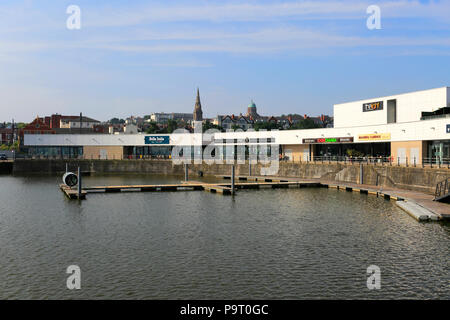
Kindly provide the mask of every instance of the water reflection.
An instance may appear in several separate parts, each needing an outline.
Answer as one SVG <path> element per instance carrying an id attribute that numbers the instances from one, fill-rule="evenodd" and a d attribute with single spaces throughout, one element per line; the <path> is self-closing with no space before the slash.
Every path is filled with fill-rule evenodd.
<path id="1" fill-rule="evenodd" d="M 0 298 L 73 298 L 166 299 L 171 298 L 228 299 L 269 298 L 273 299 L 336 298 L 450 298 L 448 267 L 450 224 L 418 223 L 389 201 L 371 196 L 324 189 L 240 190 L 234 198 L 199 191 L 189 192 L 89 194 L 87 201 L 68 201 L 58 189 L 60 177 L 49 176 L 22 177 L 0 176 L 0 245 L 2 249 L 0 275 Z M 149 176 L 143 175 L 105 176 L 84 177 L 84 185 L 118 185 L 172 183 L 178 182 L 184 177 Z M 65 289 L 66 266 L 76 264 L 82 268 L 82 289 L 75 292 Z M 382 273 L 382 290 L 369 291 L 366 286 L 366 268 L 372 264 L 379 265 Z"/>

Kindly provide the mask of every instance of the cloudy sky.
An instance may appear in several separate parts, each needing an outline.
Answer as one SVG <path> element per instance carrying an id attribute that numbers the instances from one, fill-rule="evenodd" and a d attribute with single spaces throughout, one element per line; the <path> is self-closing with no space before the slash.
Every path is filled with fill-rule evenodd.
<path id="1" fill-rule="evenodd" d="M 36 115 L 43 116 L 53 113 L 76 114 L 80 112 L 100 120 L 161 112 L 193 112 L 196 87 L 200 87 L 205 116 L 244 113 L 252 98 L 257 105 L 259 113 L 265 115 L 294 113 L 314 115 L 331 114 L 334 103 L 450 85 L 450 1 L 412 1 L 408 0 L 364 1 L 349 0 L 297 1 L 266 0 L 224 1 L 189 0 L 172 1 L 64 0 L 1 0 L 0 5 L 0 121 L 31 121 Z M 69 30 L 66 26 L 68 5 L 78 5 L 81 10 L 81 30 Z M 381 30 L 369 30 L 366 25 L 368 6 L 374 4 L 381 8 Z"/>

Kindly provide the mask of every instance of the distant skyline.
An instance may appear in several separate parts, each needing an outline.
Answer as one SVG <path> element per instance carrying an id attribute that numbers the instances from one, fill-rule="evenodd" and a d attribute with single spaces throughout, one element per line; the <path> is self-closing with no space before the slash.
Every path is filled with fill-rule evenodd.
<path id="1" fill-rule="evenodd" d="M 68 1 L 40 0 L 3 0 L 0 5 L 0 121 L 31 122 L 36 115 L 43 116 L 55 113 L 84 115 L 103 121 L 114 117 L 125 118 L 131 115 L 141 116 L 155 112 L 193 112 L 197 86 L 200 92 L 204 117 L 214 117 L 218 114 L 244 114 L 252 99 L 263 116 L 295 113 L 316 116 L 322 114 L 332 115 L 333 104 L 350 101 L 446 86 L 450 86 L 450 1 L 413 1 L 407 0 L 359 1 L 353 0 L 293 1 L 270 0 L 220 1 L 193 0 L 167 1 L 72 0 Z M 81 30 L 69 30 L 66 26 L 68 5 L 78 5 L 81 10 Z M 366 25 L 368 5 L 378 5 L 381 10 L 381 30 L 369 30 Z"/>

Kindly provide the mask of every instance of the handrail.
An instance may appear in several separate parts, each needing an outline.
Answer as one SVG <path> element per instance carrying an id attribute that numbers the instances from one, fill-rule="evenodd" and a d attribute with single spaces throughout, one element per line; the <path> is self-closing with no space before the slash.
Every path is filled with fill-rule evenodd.
<path id="1" fill-rule="evenodd" d="M 427 168 L 450 169 L 450 158 L 438 157 L 392 157 L 381 156 L 377 157 L 367 156 L 360 156 L 356 157 L 331 155 L 323 156 L 297 155 L 292 155 L 284 154 L 279 157 L 280 162 L 305 163 L 340 163 L 352 165 L 358 165 L 361 163 L 365 165 L 384 166 L 395 166 L 418 167 Z M 63 160 L 150 160 L 171 160 L 171 155 L 166 155 L 107 155 L 103 157 L 99 155 L 96 156 L 92 155 L 54 155 L 32 154 L 22 154 L 15 157 L 17 159 L 27 159 L 32 160 L 36 159 Z M 225 154 L 223 160 L 227 159 Z M 245 160 L 248 160 L 247 155 Z"/>
<path id="2" fill-rule="evenodd" d="M 331 155 L 321 156 L 311 156 L 285 155 L 284 157 L 280 157 L 280 161 L 302 163 L 310 162 L 317 163 L 335 163 L 358 164 L 360 163 L 369 165 L 382 166 L 396 166 L 417 167 L 444 168 L 450 169 L 450 158 L 438 157 L 408 157 L 364 156 L 360 156 L 356 157 Z"/>
<path id="3" fill-rule="evenodd" d="M 447 194 L 450 192 L 450 185 L 449 180 L 450 182 L 450 178 L 446 178 L 446 179 L 440 182 L 436 185 L 435 196 L 435 200 L 438 198 Z"/>

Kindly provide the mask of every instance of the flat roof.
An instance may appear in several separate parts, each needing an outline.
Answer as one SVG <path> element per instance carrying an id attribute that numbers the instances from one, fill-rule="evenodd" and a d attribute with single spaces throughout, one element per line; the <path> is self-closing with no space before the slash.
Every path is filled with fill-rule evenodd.
<path id="1" fill-rule="evenodd" d="M 446 89 L 450 88 L 450 87 L 446 86 L 442 87 L 440 87 L 428 89 L 413 91 L 408 92 L 404 93 L 376 97 L 363 99 L 356 100 L 343 102 L 335 104 L 333 105 L 336 106 L 337 106 L 350 103 L 362 102 L 368 100 L 372 100 L 388 98 L 404 95 L 413 94 L 415 93 L 429 91 L 442 89 L 446 88 Z"/>

